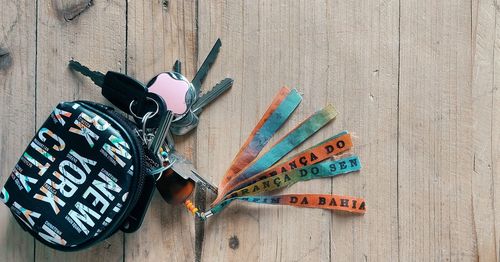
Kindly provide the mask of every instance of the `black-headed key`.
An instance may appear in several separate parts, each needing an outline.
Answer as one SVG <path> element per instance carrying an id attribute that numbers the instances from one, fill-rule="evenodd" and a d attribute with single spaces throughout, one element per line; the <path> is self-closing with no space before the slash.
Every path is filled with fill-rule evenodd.
<path id="1" fill-rule="evenodd" d="M 90 78 L 97 86 L 101 87 L 101 94 L 115 106 L 126 113 L 136 116 L 138 121 L 147 112 L 156 110 L 157 106 L 153 99 L 148 95 L 148 91 L 145 85 L 138 81 L 124 74 L 117 72 L 109 71 L 105 74 L 97 71 L 93 71 L 75 60 L 72 60 L 68 63 L 70 68 Z M 150 124 L 159 120 L 153 119 Z"/>

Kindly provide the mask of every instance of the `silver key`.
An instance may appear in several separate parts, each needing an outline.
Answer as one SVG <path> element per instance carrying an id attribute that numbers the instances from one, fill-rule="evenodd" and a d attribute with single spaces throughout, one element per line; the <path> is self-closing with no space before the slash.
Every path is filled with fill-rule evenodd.
<path id="1" fill-rule="evenodd" d="M 192 108 L 192 112 L 197 115 L 199 115 L 205 106 L 209 104 L 215 100 L 221 95 L 232 87 L 234 80 L 230 78 L 225 78 L 217 84 L 209 91 L 198 98 L 198 100 L 193 104 Z"/>
<path id="2" fill-rule="evenodd" d="M 179 175 L 183 178 L 187 180 L 192 180 L 197 184 L 209 189 L 217 195 L 218 190 L 217 187 L 213 185 L 202 177 L 195 168 L 193 164 L 187 159 L 174 151 L 169 153 L 169 158 L 172 162 L 172 169 Z"/>

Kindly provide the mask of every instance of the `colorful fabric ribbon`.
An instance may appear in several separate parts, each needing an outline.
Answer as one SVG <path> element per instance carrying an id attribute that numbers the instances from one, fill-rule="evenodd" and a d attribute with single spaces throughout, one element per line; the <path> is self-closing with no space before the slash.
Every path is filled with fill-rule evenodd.
<path id="1" fill-rule="evenodd" d="M 266 192 L 270 192 L 290 186 L 300 181 L 305 181 L 318 178 L 333 177 L 341 174 L 345 174 L 358 171 L 362 168 L 358 156 L 352 156 L 337 160 L 327 161 L 304 167 L 295 169 L 268 177 L 245 187 L 232 192 L 221 202 L 217 204 L 210 209 L 209 214 L 215 214 L 220 212 L 232 202 L 235 200 L 245 200 L 245 197 L 252 196 Z M 271 204 L 270 202 L 258 201 L 258 203 L 264 203 Z M 321 208 L 320 206 L 312 206 L 314 207 Z M 256 200 L 261 198 L 252 198 Z"/>
<path id="2" fill-rule="evenodd" d="M 259 195 L 288 187 L 298 182 L 321 178 L 326 178 L 356 172 L 362 168 L 358 156 L 353 155 L 341 158 L 335 157 L 350 150 L 353 145 L 350 133 L 344 131 L 284 160 L 281 159 L 336 117 L 337 112 L 333 106 L 329 105 L 313 114 L 298 125 L 265 151 L 263 150 L 275 133 L 279 130 L 301 102 L 302 98 L 295 89 L 282 88 L 278 93 L 235 157 L 221 181 L 218 195 L 208 211 L 200 212 L 192 205 L 192 209 L 202 220 L 220 212 L 232 202 L 237 200 L 261 204 L 286 205 L 299 207 L 316 208 L 363 214 L 366 210 L 365 199 L 356 197 L 325 194 L 295 194 L 264 196 Z"/>
<path id="3" fill-rule="evenodd" d="M 236 197 L 259 194 L 264 192 L 268 192 L 290 186 L 296 183 L 296 182 L 309 180 L 317 178 L 331 177 L 352 172 L 358 171 L 362 168 L 358 156 L 353 156 L 351 157 L 345 158 L 334 161 L 326 161 L 316 164 L 296 169 L 278 174 L 264 179 L 247 186 L 241 189 L 234 191 L 230 194 L 231 198 Z"/>
<path id="4" fill-rule="evenodd" d="M 264 196 L 239 197 L 223 201 L 221 204 L 205 213 L 205 217 L 207 218 L 219 212 L 231 202 L 237 200 L 261 204 L 287 205 L 291 206 L 300 207 L 325 209 L 337 211 L 343 211 L 352 213 L 363 214 L 366 212 L 366 206 L 365 199 L 350 196 L 346 196 L 323 194 L 290 194 L 286 195 Z"/>

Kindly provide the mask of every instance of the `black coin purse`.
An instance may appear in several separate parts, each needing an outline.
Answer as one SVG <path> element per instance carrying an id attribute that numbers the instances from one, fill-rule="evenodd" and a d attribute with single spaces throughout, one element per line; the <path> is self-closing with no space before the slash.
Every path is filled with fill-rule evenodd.
<path id="1" fill-rule="evenodd" d="M 155 178 L 147 173 L 158 166 L 147 153 L 139 137 L 136 125 L 108 106 L 86 101 L 61 102 L 53 111 L 32 140 L 16 165 L 0 194 L 0 198 L 9 208 L 20 225 L 41 242 L 56 249 L 66 251 L 78 250 L 92 245 L 107 238 L 117 231 L 132 232 L 139 228 L 154 191 Z"/>

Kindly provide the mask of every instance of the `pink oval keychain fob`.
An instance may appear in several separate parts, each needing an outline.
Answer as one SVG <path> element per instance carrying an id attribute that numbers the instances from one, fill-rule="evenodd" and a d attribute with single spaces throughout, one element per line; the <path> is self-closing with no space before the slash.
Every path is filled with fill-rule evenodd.
<path id="1" fill-rule="evenodd" d="M 174 113 L 174 122 L 187 114 L 190 110 L 192 105 L 196 99 L 197 95 L 193 86 L 181 73 L 173 72 L 168 72 L 160 73 L 147 84 L 149 92 L 155 93 L 163 98 L 166 104 L 168 109 Z"/>

